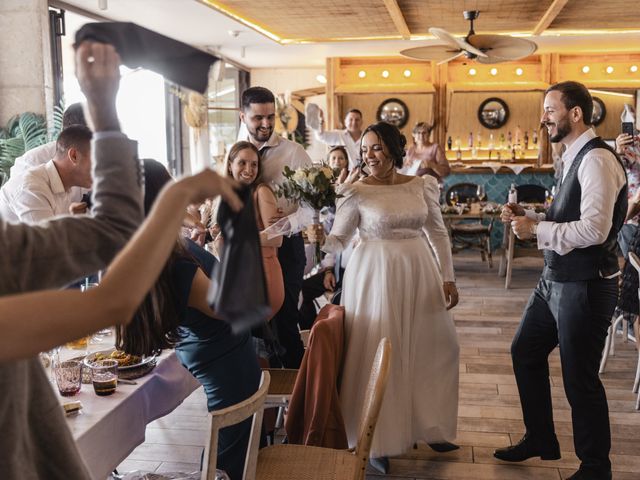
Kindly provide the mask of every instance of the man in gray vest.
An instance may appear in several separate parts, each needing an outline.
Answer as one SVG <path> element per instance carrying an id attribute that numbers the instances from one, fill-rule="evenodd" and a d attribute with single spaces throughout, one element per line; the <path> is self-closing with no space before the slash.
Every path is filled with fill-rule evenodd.
<path id="1" fill-rule="evenodd" d="M 526 307 L 511 347 L 512 362 L 519 392 L 526 432 L 520 442 L 513 446 L 496 450 L 493 456 L 504 461 L 517 462 L 533 457 L 551 460 L 560 459 L 560 450 L 554 429 L 548 358 L 550 353 L 559 345 L 564 387 L 572 412 L 575 451 L 581 462 L 579 470 L 568 478 L 574 480 L 611 480 L 609 415 L 605 391 L 597 373 L 608 328 L 617 300 L 619 271 L 616 240 L 627 210 L 627 184 L 623 167 L 612 149 L 590 129 L 593 106 L 592 98 L 584 85 L 569 81 L 550 86 L 545 95 L 542 122 L 547 126 L 551 142 L 560 142 L 567 146 L 562 158 L 563 173 L 556 196 L 546 215 L 524 210 L 521 206 L 509 204 L 502 208 L 502 221 L 510 224 L 517 237 L 523 239 L 537 238 L 538 248 L 544 250 L 544 267 L 542 275 Z"/>

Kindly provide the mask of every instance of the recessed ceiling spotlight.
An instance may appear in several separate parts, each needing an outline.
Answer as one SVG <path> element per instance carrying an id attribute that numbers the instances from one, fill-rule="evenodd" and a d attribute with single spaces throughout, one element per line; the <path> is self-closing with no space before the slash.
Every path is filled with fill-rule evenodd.
<path id="1" fill-rule="evenodd" d="M 611 66 L 607 66 L 605 70 L 607 74 L 611 74 L 614 70 L 615 69 Z"/>
<path id="2" fill-rule="evenodd" d="M 636 65 L 632 65 L 629 69 L 630 72 L 633 73 L 637 72 L 638 70 L 638 66 Z"/>
<path id="3" fill-rule="evenodd" d="M 358 77 L 361 78 L 365 78 L 367 74 L 366 75 L 366 71 L 362 70 L 358 72 Z"/>
<path id="4" fill-rule="evenodd" d="M 490 73 L 492 76 L 496 76 L 498 72 L 497 68 L 491 68 Z"/>
<path id="5" fill-rule="evenodd" d="M 470 68 L 468 72 L 470 76 L 475 76 L 477 72 L 475 68 Z"/>
<path id="6" fill-rule="evenodd" d="M 403 73 L 404 77 L 408 78 L 410 77 L 412 73 L 410 69 L 405 69 Z"/>
<path id="7" fill-rule="evenodd" d="M 320 74 L 316 76 L 316 80 L 320 83 L 322 84 L 326 84 L 327 83 L 327 79 L 325 75 L 321 74 Z"/>
<path id="8" fill-rule="evenodd" d="M 590 69 L 590 67 L 586 65 L 582 67 L 582 72 L 585 74 L 589 73 Z"/>
<path id="9" fill-rule="evenodd" d="M 384 78 L 388 78 L 389 76 L 390 75 L 388 70 L 383 70 L 382 73 L 382 77 Z"/>
<path id="10" fill-rule="evenodd" d="M 523 73 L 523 69 L 521 68 L 517 68 L 515 71 L 515 72 L 517 76 L 521 76 Z"/>

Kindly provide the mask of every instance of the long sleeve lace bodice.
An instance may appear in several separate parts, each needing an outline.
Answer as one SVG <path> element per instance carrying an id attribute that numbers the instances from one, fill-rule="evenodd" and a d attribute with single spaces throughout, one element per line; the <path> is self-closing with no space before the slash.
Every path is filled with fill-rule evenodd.
<path id="1" fill-rule="evenodd" d="M 417 177 L 406 183 L 387 186 L 371 185 L 360 183 L 347 186 L 340 192 L 343 196 L 337 203 L 336 217 L 330 234 L 326 239 L 323 251 L 336 253 L 346 248 L 357 228 L 362 241 L 377 240 L 396 240 L 420 237 L 424 231 L 435 253 L 442 272 L 444 281 L 454 281 L 454 276 L 450 243 L 448 233 L 443 221 L 438 200 L 439 196 L 437 181 L 432 177 Z"/>

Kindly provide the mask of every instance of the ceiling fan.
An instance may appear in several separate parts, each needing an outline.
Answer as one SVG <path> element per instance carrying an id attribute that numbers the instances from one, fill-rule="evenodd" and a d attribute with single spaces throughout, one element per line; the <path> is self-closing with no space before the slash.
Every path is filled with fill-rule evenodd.
<path id="1" fill-rule="evenodd" d="M 536 51 L 537 45 L 532 41 L 525 39 L 502 35 L 482 34 L 476 34 L 473 25 L 474 20 L 478 18 L 480 12 L 475 10 L 463 11 L 464 18 L 470 22 L 470 29 L 466 37 L 462 39 L 455 37 L 444 29 L 433 27 L 429 28 L 429 32 L 445 44 L 411 48 L 400 51 L 401 55 L 414 59 L 435 61 L 439 64 L 445 63 L 463 55 L 469 59 L 474 59 L 481 63 L 489 64 L 515 60 L 531 55 Z"/>

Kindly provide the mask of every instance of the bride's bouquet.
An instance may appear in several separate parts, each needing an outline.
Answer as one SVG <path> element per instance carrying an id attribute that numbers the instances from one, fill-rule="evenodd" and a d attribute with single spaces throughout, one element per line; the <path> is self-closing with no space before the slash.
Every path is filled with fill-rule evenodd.
<path id="1" fill-rule="evenodd" d="M 281 185 L 277 186 L 275 193 L 277 197 L 283 197 L 291 202 L 298 202 L 302 208 L 312 209 L 311 224 L 306 228 L 314 229 L 321 228 L 320 219 L 320 210 L 326 207 L 331 207 L 335 205 L 336 199 L 340 197 L 335 190 L 336 175 L 333 169 L 325 165 L 320 165 L 293 170 L 287 166 L 284 167 L 283 174 L 285 178 Z M 320 244 L 316 243 L 314 263 L 320 262 Z"/>

